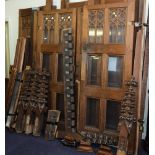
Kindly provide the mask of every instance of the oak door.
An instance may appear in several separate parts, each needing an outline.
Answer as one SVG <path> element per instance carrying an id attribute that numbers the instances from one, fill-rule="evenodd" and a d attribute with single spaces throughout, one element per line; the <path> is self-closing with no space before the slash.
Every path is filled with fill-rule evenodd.
<path id="1" fill-rule="evenodd" d="M 64 98 L 64 75 L 63 71 L 64 65 L 63 60 L 62 35 L 62 31 L 67 28 L 72 28 L 73 30 L 73 40 L 75 44 L 76 13 L 76 9 L 62 9 L 60 10 L 55 10 L 48 12 L 41 12 L 43 11 L 38 12 L 38 21 L 39 27 L 37 36 L 38 36 L 37 50 L 36 61 L 36 68 L 47 68 L 49 71 L 51 76 L 50 77 L 50 90 L 49 109 L 52 109 L 61 110 L 60 121 L 58 128 L 58 130 L 63 130 L 67 129 L 66 121 L 66 104 Z"/>
<path id="2" fill-rule="evenodd" d="M 118 3 L 97 5 L 93 6 L 88 6 L 90 5 L 84 7 L 83 20 L 82 43 L 83 48 L 81 52 L 82 53 L 81 72 L 80 97 L 78 131 L 91 131 L 99 133 L 108 133 L 117 135 L 120 109 L 120 104 L 123 96 L 124 90 L 124 82 L 130 78 L 132 70 L 132 62 L 133 30 L 133 26 L 130 21 L 133 21 L 134 17 L 134 10 L 131 14 L 133 7 L 133 2 L 125 3 Z"/>

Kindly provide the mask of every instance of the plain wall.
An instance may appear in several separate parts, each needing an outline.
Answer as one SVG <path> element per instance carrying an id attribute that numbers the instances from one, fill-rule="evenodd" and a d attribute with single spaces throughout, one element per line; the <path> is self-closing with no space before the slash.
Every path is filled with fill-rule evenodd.
<path id="1" fill-rule="evenodd" d="M 9 25 L 9 35 L 10 51 L 10 62 L 9 66 L 13 64 L 14 60 L 15 52 L 16 48 L 16 44 L 18 36 L 18 30 L 19 14 L 19 9 L 31 8 L 36 7 L 44 6 L 46 4 L 46 0 L 14 0 L 6 0 L 5 3 L 5 21 L 8 21 Z M 54 5 L 56 5 L 58 9 L 60 8 L 61 0 L 53 0 Z M 70 2 L 75 2 L 84 1 L 86 0 L 70 0 Z"/>
<path id="2" fill-rule="evenodd" d="M 6 1 L 5 2 L 5 21 L 8 21 L 9 27 L 9 35 L 10 51 L 10 64 L 12 65 L 14 61 L 15 52 L 16 48 L 16 44 L 18 36 L 18 31 L 19 15 L 19 9 L 31 8 L 36 7 L 44 6 L 46 4 L 46 0 L 15 0 L 8 0 Z M 59 9 L 60 7 L 60 1 L 58 0 L 54 0 L 54 5 L 56 5 Z"/>

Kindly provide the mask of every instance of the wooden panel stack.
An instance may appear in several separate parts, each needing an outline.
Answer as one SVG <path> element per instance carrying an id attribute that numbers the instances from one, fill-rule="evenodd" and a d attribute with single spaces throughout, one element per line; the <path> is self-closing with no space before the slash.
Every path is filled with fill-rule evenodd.
<path id="1" fill-rule="evenodd" d="M 10 129 L 10 125 L 12 117 L 15 116 L 15 113 L 17 105 L 16 105 L 18 101 L 20 89 L 21 88 L 22 80 L 23 76 L 22 75 L 23 66 L 25 50 L 26 43 L 26 39 L 24 37 L 20 37 L 17 41 L 16 51 L 15 55 L 14 64 L 10 69 L 10 77 L 7 90 L 6 99 L 6 108 L 7 122 L 6 127 L 9 127 Z"/>
<path id="2" fill-rule="evenodd" d="M 15 128 L 18 133 L 24 132 L 27 134 L 31 134 L 31 133 L 35 136 L 40 136 L 43 124 L 44 113 L 45 113 L 47 109 L 48 91 L 48 84 L 49 74 L 48 72 L 44 70 L 41 72 L 39 72 L 31 70 L 32 71 L 29 71 L 26 78 L 23 83 L 23 86 L 21 91 L 20 96 L 18 107 L 18 113 L 16 121 L 16 126 Z"/>

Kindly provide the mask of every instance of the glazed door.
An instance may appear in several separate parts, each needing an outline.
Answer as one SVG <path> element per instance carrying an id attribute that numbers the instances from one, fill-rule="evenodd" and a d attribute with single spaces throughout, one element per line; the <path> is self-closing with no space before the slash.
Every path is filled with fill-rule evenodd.
<path id="1" fill-rule="evenodd" d="M 82 53 L 81 74 L 80 94 L 79 117 L 79 125 L 78 127 L 79 131 L 102 133 L 114 135 L 117 135 L 120 109 L 120 104 L 123 96 L 124 90 L 124 82 L 130 78 L 132 69 L 132 51 L 133 25 L 129 22 L 134 19 L 134 14 L 131 13 L 132 3 L 120 3 L 106 4 L 91 6 L 85 6 L 83 16 L 83 37 L 82 41 L 83 45 Z"/>
<path id="2" fill-rule="evenodd" d="M 76 10 L 74 9 L 64 9 L 62 10 L 58 10 L 47 12 L 39 12 L 38 15 L 39 28 L 38 32 L 38 36 L 41 36 L 41 38 L 38 37 L 37 52 L 36 59 L 38 63 L 37 64 L 37 68 L 47 68 L 47 70 L 49 70 L 51 76 L 50 77 L 50 88 L 49 109 L 52 109 L 61 110 L 60 121 L 58 128 L 58 130 L 64 130 L 67 128 L 66 125 L 66 109 L 64 97 L 64 67 L 63 57 L 62 38 L 62 33 L 64 29 L 68 28 L 72 28 L 73 32 L 73 40 L 75 43 L 75 37 L 76 17 Z"/>

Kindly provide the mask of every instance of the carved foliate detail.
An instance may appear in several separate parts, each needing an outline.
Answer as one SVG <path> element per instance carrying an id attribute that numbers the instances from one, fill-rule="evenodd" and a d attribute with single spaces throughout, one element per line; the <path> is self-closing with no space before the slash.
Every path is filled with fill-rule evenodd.
<path id="1" fill-rule="evenodd" d="M 136 93 L 136 88 L 138 85 L 137 80 L 136 82 L 134 77 L 133 76 L 129 82 L 128 80 L 126 84 L 128 88 L 126 92 L 125 93 L 125 97 L 124 95 L 123 100 L 121 106 L 121 111 L 120 120 L 125 120 L 129 122 L 131 122 L 131 123 L 136 121 L 136 106 L 135 102 L 136 98 L 135 99 Z"/>
<path id="2" fill-rule="evenodd" d="M 45 15 L 44 18 L 44 27 L 47 27 L 49 29 L 53 29 L 54 31 L 55 23 L 55 16 L 53 15 Z"/>
<path id="3" fill-rule="evenodd" d="M 83 140 L 88 142 L 90 143 L 103 144 L 108 145 L 112 145 L 117 146 L 118 144 L 118 136 L 114 136 L 103 133 L 99 133 L 91 132 L 81 131 L 80 134 L 83 138 Z"/>
<path id="4" fill-rule="evenodd" d="M 70 13 L 66 14 L 60 14 L 59 17 L 59 27 L 60 29 L 71 28 L 72 26 L 72 14 L 68 14 Z"/>
<path id="5" fill-rule="evenodd" d="M 126 8 L 111 8 L 110 11 L 109 22 L 110 20 L 110 26 L 112 24 L 117 26 L 121 25 L 125 26 L 126 24 Z"/>
<path id="6" fill-rule="evenodd" d="M 111 8 L 109 11 L 109 41 L 112 43 L 124 43 L 125 41 L 125 31 L 126 27 L 127 15 L 127 9 L 125 8 Z"/>

